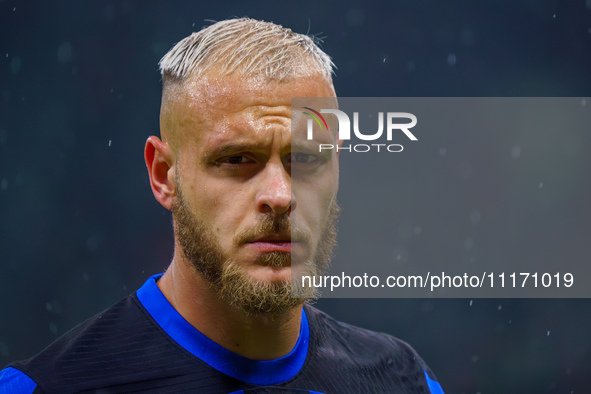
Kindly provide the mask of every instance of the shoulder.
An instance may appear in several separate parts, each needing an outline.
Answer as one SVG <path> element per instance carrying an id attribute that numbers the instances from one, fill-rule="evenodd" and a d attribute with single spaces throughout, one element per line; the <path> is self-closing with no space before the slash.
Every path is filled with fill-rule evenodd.
<path id="1" fill-rule="evenodd" d="M 107 358 L 108 354 L 122 347 L 121 341 L 129 342 L 129 333 L 135 329 L 134 322 L 139 322 L 144 319 L 139 318 L 140 311 L 134 299 L 130 296 L 120 301 L 111 307 L 76 326 L 29 360 L 16 362 L 4 370 L 8 379 L 2 381 L 3 387 L 10 381 L 21 382 L 28 378 L 40 391 L 45 388 L 58 387 L 61 383 L 77 375 L 81 368 L 104 370 L 110 362 Z M 71 382 L 76 386 L 75 377 Z"/>
<path id="2" fill-rule="evenodd" d="M 314 327 L 314 331 L 317 336 L 317 341 L 323 346 L 328 346 L 332 348 L 336 348 L 357 357 L 369 357 L 374 359 L 381 356 L 395 356 L 400 359 L 422 362 L 415 350 L 407 343 L 391 335 L 368 330 L 338 321 L 325 313 L 311 306 L 306 306 L 306 312 L 310 321 L 310 326 Z"/>
<path id="3" fill-rule="evenodd" d="M 13 363 L 7 369 L 8 376 L 20 382 L 26 377 L 37 386 L 39 392 L 74 392 L 99 387 L 122 384 L 141 375 L 145 377 L 164 368 L 177 365 L 186 357 L 183 352 L 175 353 L 176 349 L 162 332 L 133 295 L 123 299 L 111 307 L 75 327 L 32 358 L 26 361 Z"/>
<path id="4" fill-rule="evenodd" d="M 387 391 L 394 387 L 396 392 L 410 392 L 439 394 L 443 393 L 432 372 L 423 360 L 409 344 L 391 335 L 368 330 L 338 321 L 325 313 L 306 304 L 305 308 L 310 324 L 310 340 L 311 348 L 314 353 L 314 363 L 337 366 L 343 373 L 349 381 L 362 381 L 370 376 L 378 386 Z"/>

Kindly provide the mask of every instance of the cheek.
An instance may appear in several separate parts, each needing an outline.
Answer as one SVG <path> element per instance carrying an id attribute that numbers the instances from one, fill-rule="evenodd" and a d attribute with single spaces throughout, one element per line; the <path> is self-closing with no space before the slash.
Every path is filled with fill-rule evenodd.
<path id="1" fill-rule="evenodd" d="M 339 173 L 338 164 L 339 163 L 335 162 L 330 170 L 324 173 L 321 180 L 317 186 L 318 200 L 323 202 L 323 206 L 328 212 L 328 208 L 332 200 L 336 198 L 339 183 L 338 179 Z"/>
<path id="2" fill-rule="evenodd" d="M 338 185 L 333 179 L 329 179 L 324 183 L 318 183 L 313 187 L 307 188 L 300 190 L 296 190 L 297 209 L 293 212 L 295 222 L 299 218 L 309 225 L 311 230 L 320 230 L 326 222 L 328 218 L 330 210 L 330 205 L 335 198 Z"/>
<path id="3" fill-rule="evenodd" d="M 320 209 L 321 209 L 322 221 L 321 225 L 324 226 L 325 223 L 330 214 L 330 210 L 331 204 L 335 203 L 337 187 L 338 186 L 333 184 L 333 187 L 327 189 L 322 191 L 324 192 L 319 200 L 322 205 Z"/>
<path id="4" fill-rule="evenodd" d="M 243 227 L 245 219 L 252 210 L 253 203 L 249 204 L 246 198 L 247 194 L 239 188 L 233 188 L 230 190 L 223 185 L 210 183 L 201 188 L 196 204 L 197 209 L 201 218 L 208 223 L 214 232 L 220 237 L 232 239 L 233 235 Z M 223 243 L 224 239 L 219 240 Z"/>

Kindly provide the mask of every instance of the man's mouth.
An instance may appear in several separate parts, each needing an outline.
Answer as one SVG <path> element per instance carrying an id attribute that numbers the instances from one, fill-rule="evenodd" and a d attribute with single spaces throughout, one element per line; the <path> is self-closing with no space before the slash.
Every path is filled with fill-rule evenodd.
<path id="1" fill-rule="evenodd" d="M 290 253 L 292 248 L 292 244 L 296 243 L 298 242 L 292 242 L 290 235 L 268 235 L 249 242 L 247 243 L 265 253 L 276 251 L 279 252 Z"/>

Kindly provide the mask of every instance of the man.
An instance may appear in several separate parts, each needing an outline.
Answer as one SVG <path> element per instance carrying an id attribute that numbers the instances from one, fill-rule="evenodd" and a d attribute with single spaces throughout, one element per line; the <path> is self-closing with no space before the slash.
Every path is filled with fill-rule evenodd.
<path id="1" fill-rule="evenodd" d="M 173 214 L 175 245 L 173 261 L 165 273 L 152 277 L 134 294 L 69 332 L 30 360 L 13 364 L 1 372 L 0 392 L 23 393 L 115 392 L 280 393 L 443 393 L 424 363 L 409 346 L 395 338 L 339 323 L 291 295 L 292 266 L 312 274 L 319 274 L 330 260 L 336 232 L 338 173 L 337 154 L 321 155 L 303 145 L 292 144 L 292 97 L 326 98 L 330 103 L 336 98 L 332 82 L 332 62 L 309 38 L 274 24 L 248 19 L 221 21 L 180 41 L 160 62 L 163 79 L 163 93 L 160 122 L 162 140 L 152 135 L 146 143 L 145 157 L 154 197 Z M 335 143 L 336 133 L 323 135 Z M 298 173 L 298 191 L 291 186 Z M 300 290 L 306 299 L 314 295 Z"/>

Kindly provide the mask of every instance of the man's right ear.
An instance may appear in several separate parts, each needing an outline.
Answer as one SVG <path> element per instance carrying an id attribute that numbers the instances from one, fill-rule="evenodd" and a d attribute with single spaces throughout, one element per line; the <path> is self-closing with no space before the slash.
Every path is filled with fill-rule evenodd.
<path id="1" fill-rule="evenodd" d="M 173 165 L 174 162 L 171 150 L 168 144 L 163 142 L 156 136 L 150 136 L 146 142 L 144 154 L 150 180 L 150 184 L 154 195 L 157 201 L 164 207 L 171 211 L 175 195 L 174 174 L 175 169 Z"/>

